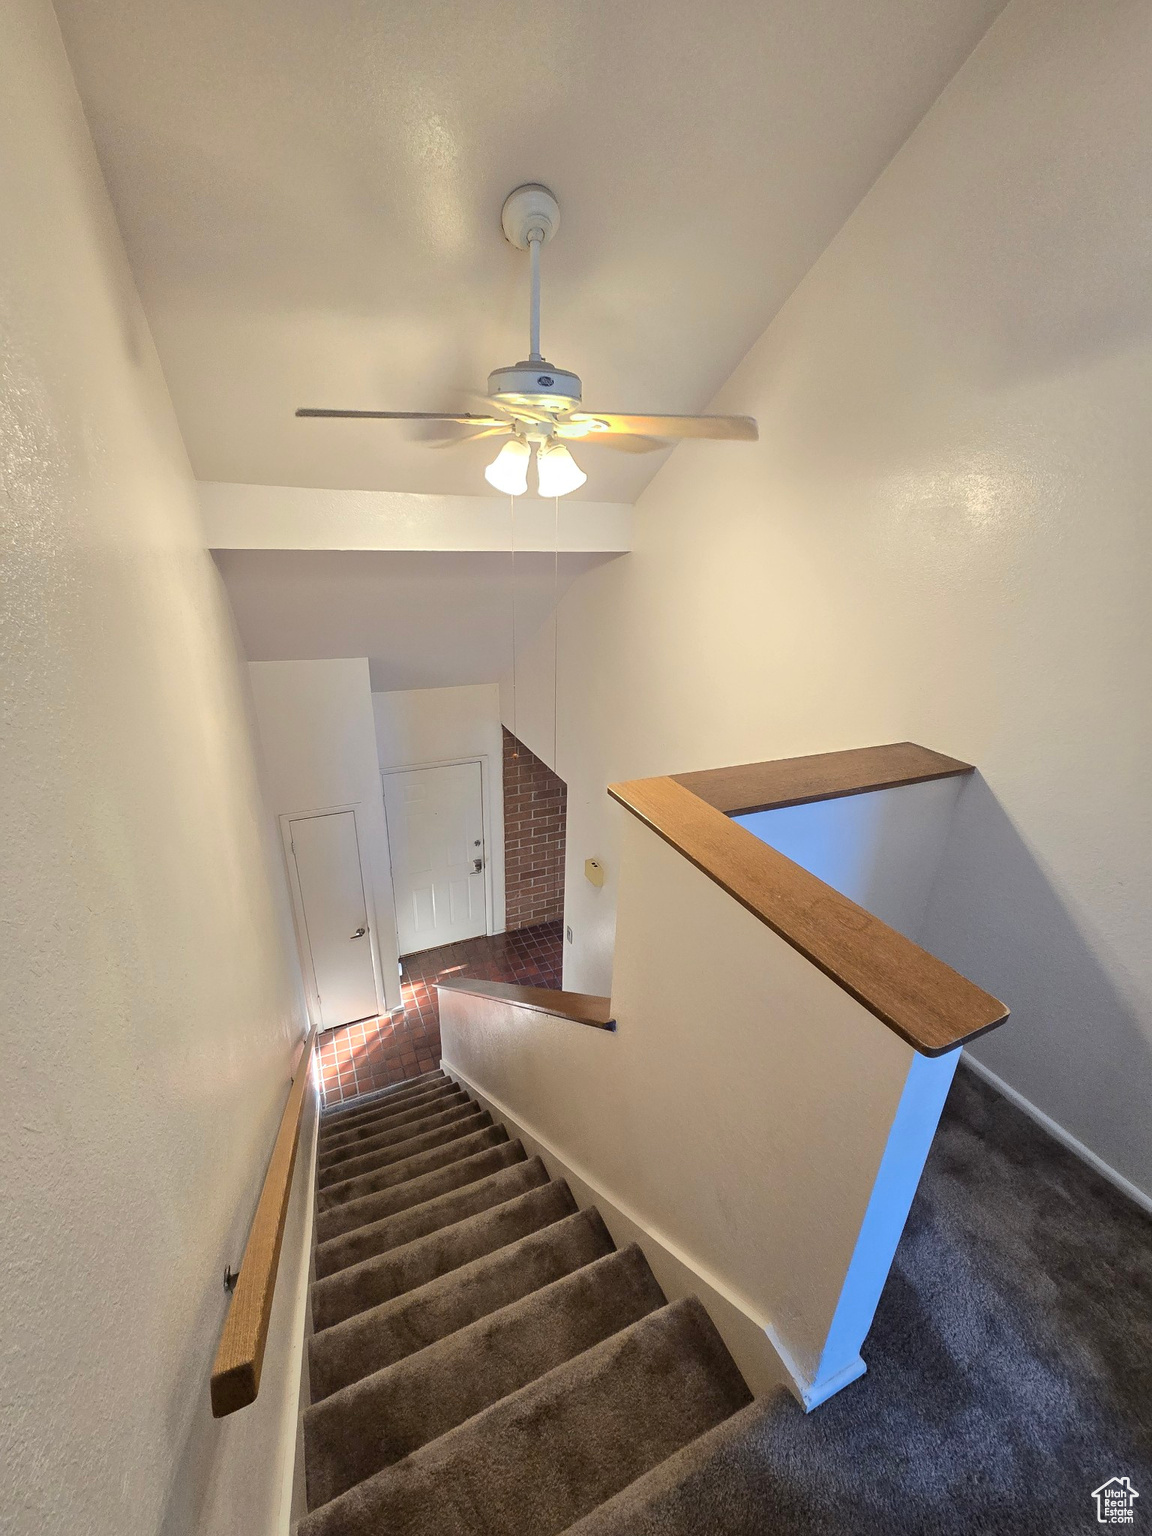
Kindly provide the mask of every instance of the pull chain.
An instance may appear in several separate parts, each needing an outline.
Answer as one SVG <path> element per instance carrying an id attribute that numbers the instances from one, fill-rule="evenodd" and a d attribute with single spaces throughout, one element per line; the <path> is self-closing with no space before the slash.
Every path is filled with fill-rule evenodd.
<path id="1" fill-rule="evenodd" d="M 510 495 L 511 555 L 511 636 L 512 658 L 512 705 L 511 709 L 513 744 L 512 757 L 514 761 L 519 757 L 519 742 L 517 726 L 517 636 L 516 613 L 516 549 L 515 496 Z"/>
<path id="2" fill-rule="evenodd" d="M 554 724 L 553 739 L 553 770 L 559 777 L 558 760 L 558 636 L 559 616 L 558 599 L 559 511 L 559 496 L 554 498 L 554 540 L 553 627 L 554 634 L 553 659 Z"/>

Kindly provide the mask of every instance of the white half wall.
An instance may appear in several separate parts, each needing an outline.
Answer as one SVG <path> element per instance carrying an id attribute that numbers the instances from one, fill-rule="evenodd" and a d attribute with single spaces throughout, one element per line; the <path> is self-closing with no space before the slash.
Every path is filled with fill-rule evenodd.
<path id="1" fill-rule="evenodd" d="M 523 1130 L 556 1172 L 579 1181 L 581 1199 L 596 1203 L 618 1239 L 640 1241 L 669 1294 L 700 1293 L 754 1391 L 785 1383 L 810 1408 L 864 1372 L 861 1351 L 923 1166 L 959 1052 L 931 1060 L 919 1056 L 859 1003 L 640 822 L 621 811 L 621 875 L 612 1033 L 453 991 L 440 995 L 444 1064 Z"/>
<path id="2" fill-rule="evenodd" d="M 0 635 L 4 694 L 0 728 L 4 878 L 0 885 L 3 1221 L 0 1268 L 5 1310 L 0 1446 L 4 1530 L 15 1536 L 117 1536 L 128 1531 L 180 1536 L 278 1532 L 286 1423 L 275 1411 L 247 1410 L 228 1422 L 211 1419 L 208 1380 L 228 1302 L 221 1275 L 241 1254 L 285 1101 L 293 1051 L 307 1025 L 280 862 L 260 789 L 228 603 L 202 539 L 193 480 L 48 0 L 10 0 L 0 10 L 0 303 L 4 363 L 0 372 Z"/>
<path id="3" fill-rule="evenodd" d="M 505 930 L 505 884 L 503 786 L 503 746 L 499 707 L 499 686 L 492 684 L 374 693 L 372 697 L 380 771 L 475 759 L 480 759 L 484 802 L 485 858 L 488 880 L 488 933 L 499 933 Z"/>
<path id="4" fill-rule="evenodd" d="M 374 964 L 384 1011 L 401 1006 L 394 908 L 368 663 L 366 657 L 318 661 L 264 661 L 248 663 L 262 753 L 263 775 L 270 807 L 278 818 L 353 806 L 370 884 L 368 899 Z"/>
<path id="5" fill-rule="evenodd" d="M 1152 808 L 1147 767 L 1152 758 L 1152 641 L 1149 399 L 1152 395 L 1152 115 L 1147 108 L 1152 42 L 1146 5 L 1012 0 L 711 406 L 755 415 L 762 431 L 758 444 L 681 444 L 635 506 L 632 553 L 578 579 L 560 604 L 559 761 L 553 765 L 569 785 L 566 985 L 599 994 L 611 990 L 616 838 L 604 787 L 616 780 L 910 739 L 977 765 L 959 804 L 920 942 L 1011 1004 L 1011 1022 L 973 1047 L 980 1061 L 1131 1183 L 1152 1193 Z M 552 763 L 551 625 L 519 665 L 518 734 Z M 599 892 L 581 878 L 587 856 L 603 858 L 608 880 Z"/>

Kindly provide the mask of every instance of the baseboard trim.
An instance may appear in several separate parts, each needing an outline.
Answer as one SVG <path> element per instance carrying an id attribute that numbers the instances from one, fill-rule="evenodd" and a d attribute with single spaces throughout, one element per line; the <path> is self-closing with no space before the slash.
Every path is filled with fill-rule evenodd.
<path id="1" fill-rule="evenodd" d="M 666 1295 L 671 1299 L 698 1294 L 756 1398 L 786 1388 L 808 1412 L 864 1371 L 863 1362 L 825 1383 L 808 1383 L 799 1371 L 769 1321 L 756 1315 L 748 1303 L 676 1246 L 671 1239 L 653 1229 L 564 1156 L 511 1109 L 477 1085 L 446 1058 L 441 1067 L 522 1141 L 529 1152 L 540 1156 L 552 1177 L 565 1179 L 580 1207 L 596 1205 L 617 1245 L 635 1242 L 641 1247 Z"/>
<path id="2" fill-rule="evenodd" d="M 812 1384 L 806 1397 L 804 1405 L 808 1412 L 819 1406 L 845 1387 L 857 1380 L 866 1373 L 867 1367 L 862 1357 L 858 1356 L 854 1360 L 830 1377 Z"/>
<path id="3" fill-rule="evenodd" d="M 1050 1135 L 1146 1212 L 1152 1215 L 1152 1197 L 1122 1175 L 1084 1144 L 995 1073 L 965 1050 L 961 1059 L 963 1064 L 988 1083 L 1029 1117 Z"/>

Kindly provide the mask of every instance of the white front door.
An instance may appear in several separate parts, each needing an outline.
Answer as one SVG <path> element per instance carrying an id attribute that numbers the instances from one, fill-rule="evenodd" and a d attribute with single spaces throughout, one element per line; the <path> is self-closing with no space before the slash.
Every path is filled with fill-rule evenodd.
<path id="1" fill-rule="evenodd" d="M 319 1000 L 321 1029 L 327 1029 L 380 1013 L 375 977 L 355 815 L 348 810 L 290 819 L 291 849 L 297 872 L 307 942 Z"/>
<path id="2" fill-rule="evenodd" d="M 486 933 L 487 926 L 481 769 L 478 762 L 388 772 L 383 777 L 400 955 L 404 955 Z"/>

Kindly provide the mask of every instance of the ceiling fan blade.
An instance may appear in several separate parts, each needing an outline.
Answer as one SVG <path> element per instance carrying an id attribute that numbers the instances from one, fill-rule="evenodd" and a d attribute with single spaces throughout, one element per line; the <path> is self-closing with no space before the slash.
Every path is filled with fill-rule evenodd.
<path id="1" fill-rule="evenodd" d="M 593 432 L 581 423 L 560 422 L 555 429 L 555 436 L 580 449 L 589 445 L 632 454 L 644 453 L 666 449 L 668 445 L 653 438 L 635 434 L 613 433 L 603 431 Z"/>
<path id="2" fill-rule="evenodd" d="M 588 432 L 586 440 L 591 441 L 600 434 L 624 434 L 681 439 L 692 438 L 753 441 L 758 439 L 758 428 L 754 419 L 744 416 L 627 415 L 583 412 L 573 412 L 567 419 L 571 424 L 587 424 Z"/>
<path id="3" fill-rule="evenodd" d="M 507 436 L 511 434 L 512 428 L 507 422 L 498 426 L 493 426 L 429 442 L 428 446 L 438 449 L 452 448 L 489 438 Z"/>
<path id="4" fill-rule="evenodd" d="M 470 413 L 453 414 L 445 413 L 331 409 L 321 408 L 298 408 L 295 413 L 296 417 L 303 418 L 367 419 L 443 422 L 482 427 L 493 427 L 506 425 L 502 419 L 493 416 Z"/>

